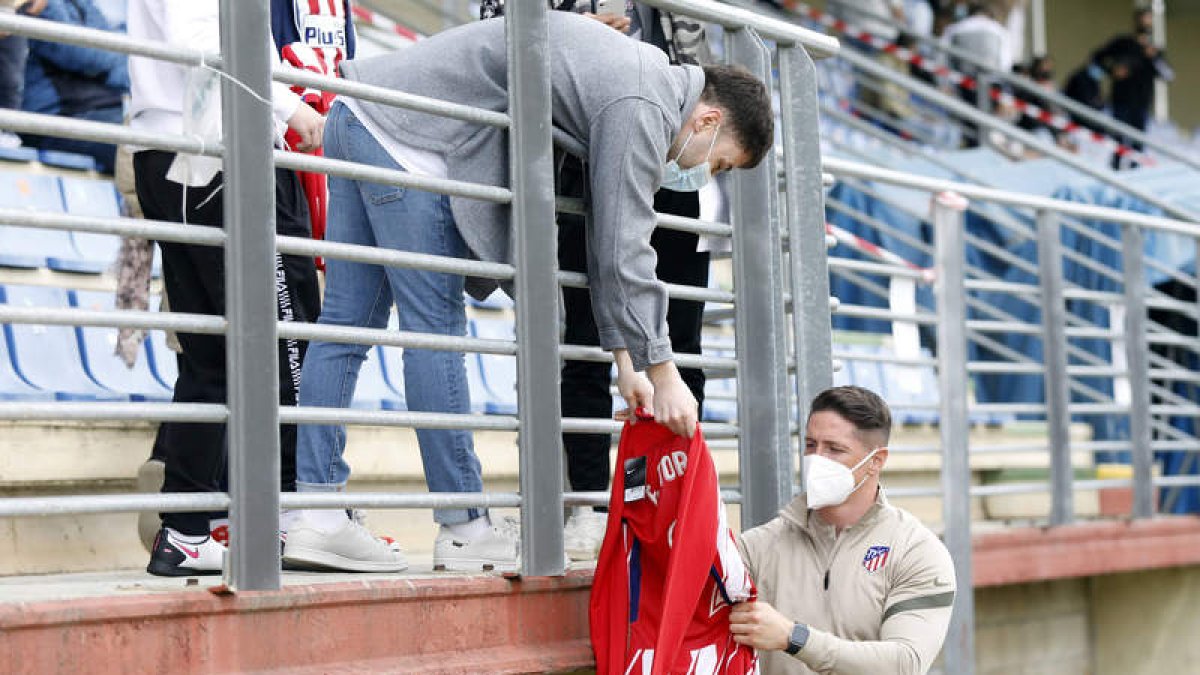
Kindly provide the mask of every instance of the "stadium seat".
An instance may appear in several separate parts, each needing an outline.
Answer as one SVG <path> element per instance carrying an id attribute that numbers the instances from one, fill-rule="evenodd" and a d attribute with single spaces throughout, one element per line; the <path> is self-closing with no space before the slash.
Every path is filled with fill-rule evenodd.
<path id="1" fill-rule="evenodd" d="M 148 365 L 155 378 L 164 386 L 172 391 L 178 376 L 178 367 L 177 354 L 166 345 L 166 332 L 159 330 L 148 331 L 147 343 Z"/>
<path id="2" fill-rule="evenodd" d="M 90 377 L 82 360 L 75 329 L 69 326 L 18 324 L 11 324 L 4 327 L 17 373 L 26 381 L 38 388 L 53 393 L 57 400 L 129 400 L 127 396 L 104 387 Z M 25 286 L 0 286 L 0 301 L 16 306 L 64 308 L 68 307 L 67 293 L 63 289 Z"/>
<path id="3" fill-rule="evenodd" d="M 919 424 L 936 423 L 939 418 L 939 410 L 923 407 L 930 405 L 936 405 L 940 402 L 936 372 L 932 365 L 910 366 L 891 363 L 881 363 L 882 380 L 885 388 L 885 399 L 889 401 L 892 409 L 894 421 L 906 424 Z M 930 349 L 922 348 L 920 352 L 921 358 L 931 358 Z M 905 404 L 923 406 L 918 408 L 906 408 Z"/>
<path id="4" fill-rule="evenodd" d="M 128 368 L 122 360 L 114 354 L 118 331 L 114 328 L 98 327 L 75 327 L 84 368 L 96 382 L 109 389 L 129 396 L 133 401 L 163 401 L 171 399 L 172 391 L 156 378 L 150 367 L 147 346 L 148 339 L 144 340 L 133 368 Z M 110 310 L 115 308 L 115 296 L 111 293 L 103 292 L 69 291 L 68 296 L 72 306 L 90 310 Z"/>
<path id="5" fill-rule="evenodd" d="M 10 401 L 14 400 L 37 401 L 53 400 L 53 394 L 35 387 L 26 382 L 18 373 L 12 357 L 9 345 L 9 329 L 5 325 L 0 333 L 0 400 Z"/>
<path id="6" fill-rule="evenodd" d="M 360 370 L 351 405 L 357 409 L 407 410 L 402 387 L 398 390 L 389 383 L 384 371 L 385 349 L 394 352 L 393 356 L 398 362 L 402 350 L 393 347 L 385 348 L 376 346 L 367 351 L 366 359 Z"/>
<path id="7" fill-rule="evenodd" d="M 467 362 L 475 360 L 478 365 L 484 396 L 484 413 L 514 415 L 517 410 L 517 376 L 516 361 L 515 357 L 487 354 L 467 354 Z M 514 326 L 509 321 L 477 319 L 470 321 L 468 331 L 474 337 L 496 340 L 515 340 Z"/>
<path id="8" fill-rule="evenodd" d="M 91 156 L 62 151 L 50 150 L 40 150 L 39 155 L 40 161 L 44 164 L 56 167 L 84 171 L 92 171 L 96 170 L 96 162 Z"/>
<path id="9" fill-rule="evenodd" d="M 61 181 L 63 202 L 66 212 L 73 215 L 93 217 L 115 218 L 121 215 L 120 202 L 112 181 L 73 177 L 63 177 Z M 114 235 L 98 234 L 86 232 L 70 232 L 70 236 L 75 252 L 74 260 L 62 260 L 52 259 L 48 262 L 51 268 L 66 271 L 101 273 L 108 269 L 116 258 L 120 245 L 120 237 Z"/>
<path id="10" fill-rule="evenodd" d="M 48 229 L 16 227 L 9 225 L 0 225 L 0 241 L 5 242 L 0 249 L 0 266 L 20 268 L 37 268 L 46 267 L 50 258 L 73 260 L 78 258 L 68 232 Z M 63 213 L 63 208 L 61 189 L 57 178 L 50 175 L 0 171 L 0 206 L 6 208 L 49 213 Z"/>
<path id="11" fill-rule="evenodd" d="M 38 162 L 38 151 L 34 148 L 20 146 L 14 148 L 4 147 L 0 147 L 0 160 L 15 162 Z"/>

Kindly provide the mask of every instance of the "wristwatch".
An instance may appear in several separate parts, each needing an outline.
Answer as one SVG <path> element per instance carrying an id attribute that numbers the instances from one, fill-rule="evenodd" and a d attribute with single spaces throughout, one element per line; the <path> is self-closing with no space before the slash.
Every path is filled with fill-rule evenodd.
<path id="1" fill-rule="evenodd" d="M 809 637 L 809 629 L 807 625 L 797 621 L 794 625 L 789 637 L 788 644 L 784 651 L 793 656 L 803 649 Z"/>

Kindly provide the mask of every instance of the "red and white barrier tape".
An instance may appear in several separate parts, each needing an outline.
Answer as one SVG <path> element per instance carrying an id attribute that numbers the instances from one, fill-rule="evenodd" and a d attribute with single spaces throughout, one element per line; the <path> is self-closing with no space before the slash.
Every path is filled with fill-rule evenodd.
<path id="1" fill-rule="evenodd" d="M 902 267 L 916 272 L 920 275 L 922 283 L 932 283 L 936 278 L 936 271 L 932 268 L 924 268 L 912 262 L 893 252 L 886 250 L 878 245 L 833 224 L 826 223 L 827 232 L 835 237 L 839 242 L 880 261 Z"/>
<path id="2" fill-rule="evenodd" d="M 844 35 L 849 36 L 945 80 L 969 90 L 975 90 L 979 84 L 974 78 L 955 71 L 944 65 L 933 63 L 918 53 L 878 36 L 850 25 L 844 21 L 797 0 L 784 0 L 784 6 L 796 13 L 807 17 Z M 1065 134 L 1087 129 L 1064 115 L 1057 114 L 1003 91 L 993 90 L 990 95 L 991 99 L 999 104 L 1012 107 L 1018 111 Z M 1095 131 L 1088 131 L 1094 142 L 1111 142 L 1115 144 L 1114 153 L 1122 157 L 1126 157 L 1148 166 L 1156 163 L 1153 158 L 1129 146 L 1122 144 L 1117 138 Z"/>
<path id="3" fill-rule="evenodd" d="M 413 31 L 382 15 L 356 4 L 352 6 L 352 12 L 355 18 L 369 25 L 395 34 L 414 42 L 422 38 Z"/>

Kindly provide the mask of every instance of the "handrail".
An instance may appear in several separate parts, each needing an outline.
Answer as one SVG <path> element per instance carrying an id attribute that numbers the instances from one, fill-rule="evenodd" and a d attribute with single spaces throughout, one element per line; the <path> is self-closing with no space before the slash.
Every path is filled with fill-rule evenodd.
<path id="1" fill-rule="evenodd" d="M 0 14 L 0 32 L 14 33 L 34 38 L 152 58 L 182 65 L 201 66 L 219 70 L 223 65 L 221 55 L 188 47 L 129 37 L 123 34 L 13 14 Z M 318 74 L 276 64 L 272 69 L 272 78 L 281 82 L 307 86 L 360 99 L 467 121 L 507 128 L 512 120 L 505 114 Z"/>
<path id="2" fill-rule="evenodd" d="M 803 46 L 815 58 L 824 58 L 839 54 L 840 45 L 837 39 L 815 31 L 796 26 L 791 22 L 772 18 L 757 11 L 752 11 L 708 0 L 642 0 L 643 4 L 668 12 L 687 16 L 733 29 L 749 28 L 758 32 L 761 37 L 777 41 L 784 46 Z"/>
<path id="3" fill-rule="evenodd" d="M 1010 206 L 1049 210 L 1085 218 L 1140 226 L 1160 231 L 1192 237 L 1200 236 L 1200 224 L 1190 221 L 1154 216 L 1111 208 L 1030 195 L 942 179 L 917 176 L 905 172 L 895 171 L 861 163 L 826 157 L 824 161 L 824 169 L 836 176 L 850 176 L 928 192 L 954 191 L 967 197 Z"/>

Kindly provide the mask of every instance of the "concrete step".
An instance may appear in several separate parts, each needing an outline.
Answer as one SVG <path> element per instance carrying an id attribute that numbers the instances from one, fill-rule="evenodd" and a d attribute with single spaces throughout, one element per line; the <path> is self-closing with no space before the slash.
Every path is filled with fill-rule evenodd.
<path id="1" fill-rule="evenodd" d="M 153 445 L 154 427 L 146 423 L 56 423 L 0 422 L 0 497 L 133 493 L 134 477 Z M 0 575 L 60 573 L 125 569 L 145 566 L 146 554 L 136 535 L 137 514 L 91 514 L 0 519 Z M 426 489 L 415 435 L 411 430 L 386 427 L 350 427 L 346 456 L 354 471 L 348 490 L 360 492 L 422 492 Z M 938 429 L 930 427 L 904 427 L 893 433 L 893 451 L 884 474 L 887 489 L 938 486 L 940 462 Z M 413 562 L 430 562 L 436 529 L 428 510 L 370 510 L 368 524 L 374 532 L 396 538 Z M 474 441 L 485 471 L 486 490 L 512 492 L 518 491 L 518 458 L 515 433 L 477 432 Z M 1049 495 L 1022 495 L 974 500 L 974 519 L 1029 520 L 1049 513 Z M 1000 469 L 1047 469 L 1049 456 L 1044 452 L 972 452 L 971 463 L 978 483 Z M 975 428 L 970 439 L 974 448 L 1008 444 L 1034 445 L 1045 441 L 1040 429 L 1019 427 L 1004 429 Z M 713 457 L 724 485 L 737 486 L 738 455 L 734 442 L 713 441 Z M 938 496 L 900 497 L 893 500 L 936 528 L 941 519 L 941 500 Z M 1099 512 L 1095 492 L 1076 495 L 1077 516 L 1087 518 Z M 1089 453 L 1074 453 L 1075 467 L 1090 467 Z M 741 512 L 732 504 L 727 517 L 736 526 Z M 515 509 L 495 509 L 494 516 L 518 515 Z M 923 448 L 918 452 L 898 451 L 905 448 Z M 1076 438 L 1086 438 L 1085 431 L 1079 430 Z"/>

